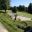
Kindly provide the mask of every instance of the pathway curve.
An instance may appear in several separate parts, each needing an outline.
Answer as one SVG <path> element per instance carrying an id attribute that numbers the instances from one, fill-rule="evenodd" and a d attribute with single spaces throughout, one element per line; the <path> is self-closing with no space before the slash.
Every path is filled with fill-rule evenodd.
<path id="1" fill-rule="evenodd" d="M 0 23 L 0 32 L 8 32 L 6 28 L 5 28 L 1 22 Z"/>

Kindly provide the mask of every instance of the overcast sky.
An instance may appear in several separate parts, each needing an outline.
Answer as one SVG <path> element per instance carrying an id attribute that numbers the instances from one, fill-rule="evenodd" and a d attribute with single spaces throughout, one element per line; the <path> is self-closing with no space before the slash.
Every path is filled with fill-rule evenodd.
<path id="1" fill-rule="evenodd" d="M 27 7 L 31 1 L 32 4 L 32 0 L 11 0 L 11 4 L 10 2 L 11 6 L 15 6 L 24 5 Z"/>

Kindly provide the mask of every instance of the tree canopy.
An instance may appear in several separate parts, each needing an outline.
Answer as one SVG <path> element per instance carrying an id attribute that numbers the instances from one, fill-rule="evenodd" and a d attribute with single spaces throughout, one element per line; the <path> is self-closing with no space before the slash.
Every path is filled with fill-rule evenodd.
<path id="1" fill-rule="evenodd" d="M 0 0 L 0 10 L 5 10 L 5 14 L 7 9 L 8 10 L 10 6 L 10 0 Z"/>
<path id="2" fill-rule="evenodd" d="M 28 12 L 31 13 L 32 13 L 32 3 L 30 3 L 28 7 Z"/>

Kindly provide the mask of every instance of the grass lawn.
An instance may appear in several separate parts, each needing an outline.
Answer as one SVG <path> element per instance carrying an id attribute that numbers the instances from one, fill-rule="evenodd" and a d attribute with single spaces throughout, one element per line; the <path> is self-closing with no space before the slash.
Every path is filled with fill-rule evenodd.
<path id="1" fill-rule="evenodd" d="M 22 25 L 22 21 L 17 21 L 17 19 L 14 23 L 14 20 L 11 19 L 9 15 L 1 13 L 0 14 L 0 21 L 5 27 L 9 32 L 24 32 L 24 30 L 17 28 L 18 23 L 20 25 Z M 32 14 L 25 13 L 23 12 L 17 12 L 18 15 L 30 17 L 32 18 Z M 26 22 L 28 26 L 32 26 L 32 21 L 24 21 Z M 23 23 L 23 25 L 24 25 L 24 24 Z"/>
<path id="2" fill-rule="evenodd" d="M 30 14 L 26 12 L 17 12 L 17 15 L 22 16 L 28 17 L 32 18 L 32 14 Z"/>

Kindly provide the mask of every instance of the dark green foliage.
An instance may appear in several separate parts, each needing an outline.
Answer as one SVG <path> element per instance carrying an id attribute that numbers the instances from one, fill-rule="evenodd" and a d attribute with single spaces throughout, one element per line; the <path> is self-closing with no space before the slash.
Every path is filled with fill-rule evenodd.
<path id="1" fill-rule="evenodd" d="M 15 7 L 10 7 L 10 11 L 11 10 L 15 13 L 17 11 L 21 11 L 19 12 L 24 11 L 26 10 L 26 7 L 23 5 L 24 6 L 20 5 L 18 7 L 14 6 Z"/>
<path id="2" fill-rule="evenodd" d="M 17 11 L 17 9 L 15 5 L 12 9 L 12 12 L 16 13 Z"/>
<path id="3" fill-rule="evenodd" d="M 10 1 L 11 0 L 0 0 L 0 10 L 5 10 L 5 13 L 8 8 L 9 10 Z"/>
<path id="4" fill-rule="evenodd" d="M 17 7 L 19 11 L 24 11 L 25 10 L 25 6 L 23 5 L 24 6 L 20 5 L 18 6 L 20 7 Z"/>
<path id="5" fill-rule="evenodd" d="M 28 7 L 28 12 L 32 14 L 32 3 L 30 3 Z"/>

